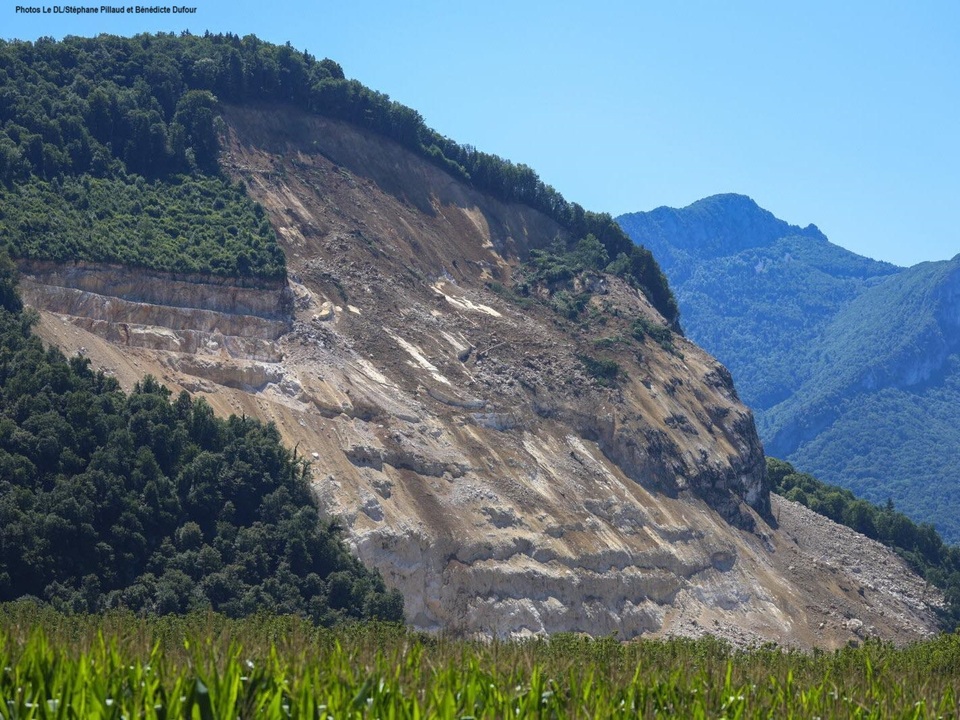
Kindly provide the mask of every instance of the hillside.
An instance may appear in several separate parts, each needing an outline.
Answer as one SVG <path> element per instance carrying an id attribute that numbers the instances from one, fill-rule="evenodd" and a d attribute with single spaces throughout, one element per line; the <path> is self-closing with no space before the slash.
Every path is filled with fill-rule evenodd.
<path id="1" fill-rule="evenodd" d="M 240 187 L 232 187 L 218 166 L 222 127 L 218 103 L 278 103 L 352 123 L 390 139 L 469 186 L 507 203 L 518 203 L 544 214 L 576 239 L 592 234 L 605 246 L 611 260 L 621 259 L 619 274 L 644 293 L 668 321 L 675 322 L 677 307 L 666 281 L 648 250 L 634 246 L 609 215 L 588 212 L 542 182 L 532 169 L 456 143 L 427 127 L 418 113 L 346 77 L 337 63 L 258 40 L 255 36 L 160 34 L 125 38 L 103 35 L 93 39 L 69 36 L 59 43 L 44 37 L 35 43 L 0 41 L 0 236 L 10 243 L 13 256 L 41 260 L 117 263 L 171 272 L 274 280 L 283 275 L 283 258 L 270 225 Z"/>
<path id="2" fill-rule="evenodd" d="M 312 85 L 290 84 L 289 95 L 234 93 L 227 81 L 216 108 L 218 178 L 260 207 L 285 257 L 286 280 L 249 282 L 243 274 L 186 273 L 106 261 L 20 257 L 25 299 L 40 312 L 39 334 L 69 353 L 78 351 L 126 388 L 150 372 L 171 388 L 205 400 L 215 411 L 274 421 L 285 442 L 309 462 L 313 487 L 323 509 L 338 516 L 353 550 L 404 595 L 406 619 L 417 628 L 500 635 L 577 631 L 621 636 L 720 634 L 742 644 L 773 640 L 795 645 L 837 647 L 874 633 L 901 643 L 933 631 L 941 599 L 882 547 L 863 560 L 884 577 L 867 586 L 857 579 L 865 568 L 823 561 L 825 531 L 801 511 L 776 514 L 751 413 L 738 399 L 726 369 L 678 332 L 672 294 L 649 250 L 634 248 L 608 217 L 587 213 L 541 184 L 532 171 L 439 139 L 413 115 L 361 86 L 331 74 Z M 229 67 L 230 47 L 237 50 L 246 79 L 246 58 L 276 57 L 296 67 L 288 52 L 244 38 L 164 38 L 154 41 L 190 67 Z M 333 73 L 335 63 L 302 61 L 306 73 Z M 411 138 L 389 124 L 390 117 L 410 118 Z M 154 40 L 136 38 L 145 56 Z"/>
<path id="3" fill-rule="evenodd" d="M 916 521 L 933 522 L 951 543 L 960 538 L 953 488 L 960 436 L 956 400 L 956 260 L 902 269 L 855 255 L 828 242 L 819 232 L 785 225 L 740 196 L 716 196 L 681 210 L 660 209 L 619 218 L 632 237 L 654 249 L 676 290 L 686 331 L 730 366 L 744 401 L 754 409 L 766 450 L 831 483 L 852 489 L 863 497 L 882 504 L 889 498 Z M 683 256 L 683 268 L 671 264 Z"/>
<path id="4" fill-rule="evenodd" d="M 131 394 L 122 393 L 116 380 L 90 368 L 90 361 L 78 355 L 69 361 L 55 348 L 46 349 L 30 330 L 34 317 L 23 309 L 16 292 L 12 262 L 0 251 L 0 603 L 25 597 L 47 602 L 64 611 L 92 613 L 121 606 L 140 613 L 170 614 L 208 608 L 235 617 L 262 611 L 299 614 L 325 626 L 345 619 L 402 619 L 402 599 L 348 553 L 334 524 L 321 522 L 307 482 L 307 466 L 281 444 L 276 428 L 245 418 L 217 419 L 206 402 L 181 393 L 176 400 L 149 375 L 135 384 Z"/>
<path id="5" fill-rule="evenodd" d="M 774 492 L 813 510 L 819 514 L 883 544 L 893 549 L 930 583 L 944 591 L 947 603 L 942 613 L 943 628 L 950 630 L 960 626 L 960 546 L 946 544 L 931 524 L 916 524 L 889 501 L 880 506 L 860 498 L 847 489 L 823 483 L 808 473 L 800 473 L 788 463 L 767 457 L 768 477 Z M 851 550 L 857 544 L 842 540 L 846 552 L 860 552 L 859 548 Z"/>

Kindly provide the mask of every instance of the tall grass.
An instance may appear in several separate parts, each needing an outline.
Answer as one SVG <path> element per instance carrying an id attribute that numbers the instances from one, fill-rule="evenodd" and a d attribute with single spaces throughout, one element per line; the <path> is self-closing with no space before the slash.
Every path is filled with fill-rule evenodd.
<path id="1" fill-rule="evenodd" d="M 654 717 L 713 718 L 920 718 L 957 717 L 956 687 L 960 686 L 960 636 L 949 635 L 901 649 L 874 641 L 833 653 L 788 651 L 769 646 L 741 652 L 716 639 L 620 642 L 612 638 L 590 639 L 566 634 L 547 639 L 510 642 L 482 642 L 421 635 L 397 626 L 367 624 L 326 631 L 294 617 L 261 616 L 236 622 L 210 613 L 143 620 L 128 613 L 68 617 L 28 604 L 0 606 L 0 718 L 507 718 L 621 718 Z"/>

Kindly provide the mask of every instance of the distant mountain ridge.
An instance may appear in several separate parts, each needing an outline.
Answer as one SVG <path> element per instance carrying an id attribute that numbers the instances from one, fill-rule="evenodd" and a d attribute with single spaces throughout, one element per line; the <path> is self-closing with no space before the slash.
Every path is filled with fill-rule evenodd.
<path id="1" fill-rule="evenodd" d="M 655 252 L 660 249 L 674 255 L 678 252 L 693 252 L 699 257 L 722 257 L 737 251 L 768 245 L 783 237 L 800 236 L 826 239 L 815 225 L 809 225 L 805 228 L 790 225 L 760 207 L 749 197 L 736 194 L 721 194 L 702 199 L 680 210 L 663 206 L 646 213 L 641 212 L 620 216 L 617 220 L 628 234 L 642 235 L 649 248 Z"/>
<path id="2" fill-rule="evenodd" d="M 859 296 L 835 316 L 810 354 L 818 360 L 811 368 L 810 377 L 792 397 L 765 413 L 760 426 L 770 454 L 786 456 L 812 473 L 831 478 L 878 503 L 892 497 L 897 506 L 918 520 L 934 523 L 949 542 L 960 539 L 956 493 L 960 451 L 960 256 L 948 261 L 925 263 L 909 268 Z"/>
<path id="3" fill-rule="evenodd" d="M 960 318 L 960 258 L 904 268 L 866 258 L 834 245 L 813 224 L 803 228 L 787 224 L 742 195 L 717 195 L 680 209 L 664 208 L 621 216 L 618 221 L 628 234 L 655 254 L 675 291 L 686 333 L 727 365 L 745 402 L 756 411 L 758 426 L 768 454 L 784 458 L 827 481 L 850 488 L 877 503 L 890 498 L 916 520 L 934 522 L 949 541 L 960 539 L 959 508 L 952 500 L 960 451 L 960 395 L 956 396 Z"/>
<path id="4" fill-rule="evenodd" d="M 817 416 L 815 402 L 849 391 L 869 392 L 884 388 L 910 389 L 923 387 L 932 381 L 943 371 L 949 357 L 960 348 L 959 319 L 957 315 L 956 289 L 960 282 L 960 255 L 951 261 L 922 263 L 896 274 L 883 283 L 864 292 L 840 310 L 826 327 L 814 347 L 812 355 L 821 358 L 797 394 L 774 408 L 772 415 Z M 775 452 L 810 438 L 810 433 L 791 441 L 787 427 L 783 428 L 773 440 L 771 449 Z"/>

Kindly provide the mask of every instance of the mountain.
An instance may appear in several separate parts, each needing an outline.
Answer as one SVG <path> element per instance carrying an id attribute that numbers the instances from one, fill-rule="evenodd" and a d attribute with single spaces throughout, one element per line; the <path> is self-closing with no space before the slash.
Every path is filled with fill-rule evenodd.
<path id="1" fill-rule="evenodd" d="M 566 201 L 528 169 L 456 144 L 425 127 L 417 114 L 344 77 L 336 63 L 237 36 L 141 36 L 3 46 L 8 80 L 24 79 L 4 107 L 25 130 L 7 136 L 14 168 L 4 192 L 20 218 L 4 227 L 21 269 L 23 298 L 39 315 L 37 331 L 46 342 L 83 355 L 126 388 L 150 372 L 174 391 L 201 398 L 217 412 L 272 421 L 295 455 L 309 462 L 313 488 L 323 510 L 337 516 L 356 555 L 403 594 L 406 620 L 418 628 L 500 636 L 562 631 L 638 635 L 716 633 L 740 643 L 771 641 L 837 647 L 872 633 L 901 643 L 933 631 L 941 600 L 894 555 L 862 538 L 862 560 L 850 564 L 831 543 L 840 531 L 769 493 L 764 459 L 751 412 L 741 403 L 726 369 L 678 331 L 674 298 L 651 252 L 634 246 L 613 220 Z M 100 162 L 62 152 L 39 107 L 55 103 L 36 87 L 71 109 Z M 49 252 L 39 198 L 65 218 L 71 251 Z M 108 235 L 112 207 L 126 231 L 103 257 L 86 238 Z M 182 190 L 203 201 L 193 214 L 163 201 Z M 146 239 L 173 252 L 176 262 L 160 262 L 137 240 L 141 226 Z M 153 136 L 158 166 L 135 151 Z M 85 213 L 71 217 L 62 200 L 88 202 Z M 143 201 L 124 204 L 130 186 L 143 189 Z M 218 232 L 243 241 L 220 248 Z M 60 138 L 84 133 L 66 122 Z M 103 175 L 115 193 L 96 187 Z"/>
<path id="2" fill-rule="evenodd" d="M 905 270 L 859 296 L 835 316 L 812 347 L 813 362 L 807 379 L 793 396 L 769 410 L 762 426 L 769 435 L 768 451 L 785 457 L 829 482 L 838 482 L 873 501 L 882 502 L 889 497 L 910 516 L 934 524 L 950 542 L 960 539 L 957 468 L 960 458 L 960 255 L 950 261 L 923 263 Z"/>
<path id="3" fill-rule="evenodd" d="M 732 371 L 744 401 L 754 409 L 767 453 L 786 459 L 827 482 L 846 487 L 877 503 L 890 499 L 915 520 L 934 523 L 949 541 L 960 540 L 955 468 L 960 456 L 960 406 L 955 403 L 957 382 L 957 259 L 904 269 L 859 256 L 830 243 L 813 225 L 803 229 L 781 222 L 743 196 L 723 195 L 705 199 L 679 211 L 665 208 L 617 218 L 633 239 L 654 251 L 676 292 L 684 326 L 690 337 L 717 355 Z"/>
<path id="4" fill-rule="evenodd" d="M 762 418 L 765 411 L 792 395 L 808 375 L 809 346 L 838 311 L 867 288 L 900 270 L 894 266 L 863 258 L 832 244 L 813 224 L 802 229 L 779 220 L 745 196 L 728 194 L 707 198 L 680 210 L 664 208 L 621 216 L 617 220 L 634 241 L 648 247 L 658 259 L 675 292 L 687 334 L 715 354 L 732 372 L 743 400 Z"/>

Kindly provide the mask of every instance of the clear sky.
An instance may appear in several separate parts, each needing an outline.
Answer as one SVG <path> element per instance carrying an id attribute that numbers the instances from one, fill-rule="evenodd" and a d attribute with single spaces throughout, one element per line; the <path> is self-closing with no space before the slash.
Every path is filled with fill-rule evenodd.
<path id="1" fill-rule="evenodd" d="M 834 242 L 864 255 L 905 265 L 953 257 L 960 249 L 955 213 L 960 203 L 960 2 L 934 0 L 912 3 L 884 1 L 730 2 L 479 0 L 475 2 L 355 0 L 291 2 L 287 0 L 177 0 L 198 8 L 195 14 L 143 15 L 16 14 L 16 4 L 53 8 L 47 0 L 0 0 L 0 36 L 6 38 L 170 31 L 250 33 L 339 61 L 347 75 L 419 111 L 431 127 L 454 139 L 534 168 L 543 180 L 588 209 L 619 214 L 667 205 L 678 207 L 721 191 L 745 193 L 779 217 L 797 225 L 816 224 Z"/>

